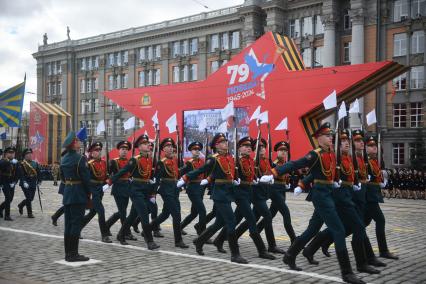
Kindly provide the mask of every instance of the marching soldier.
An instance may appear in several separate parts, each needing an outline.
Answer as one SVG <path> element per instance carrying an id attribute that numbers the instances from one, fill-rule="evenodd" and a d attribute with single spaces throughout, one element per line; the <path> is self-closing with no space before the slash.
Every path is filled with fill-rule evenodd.
<path id="1" fill-rule="evenodd" d="M 300 159 L 295 161 L 291 161 L 279 167 L 272 169 L 272 175 L 263 176 L 259 181 L 269 183 L 275 178 L 286 173 L 305 167 L 309 167 L 314 181 L 311 191 L 311 198 L 315 209 L 308 226 L 304 233 L 297 238 L 284 255 L 283 262 L 287 264 L 292 270 L 301 270 L 295 263 L 296 257 L 304 247 L 315 235 L 319 230 L 324 222 L 330 230 L 335 242 L 335 247 L 338 260 L 341 270 L 343 280 L 350 283 L 366 283 L 356 277 L 352 269 L 349 258 L 345 240 L 345 229 L 337 213 L 332 195 L 333 185 L 336 180 L 336 159 L 335 154 L 332 150 L 332 131 L 328 122 L 323 124 L 317 129 L 313 135 L 317 140 L 320 147 L 318 149 L 310 151 L 307 155 Z"/>
<path id="2" fill-rule="evenodd" d="M 58 185 L 59 173 L 59 163 L 56 161 L 55 161 L 52 166 L 52 174 L 54 182 L 54 184 L 52 185 L 56 186 Z"/>
<path id="3" fill-rule="evenodd" d="M 3 210 L 5 211 L 4 215 L 4 220 L 9 221 L 14 221 L 10 216 L 10 206 L 14 196 L 14 192 L 16 184 L 19 180 L 20 170 L 18 161 L 15 159 L 15 155 L 16 149 L 13 147 L 6 147 L 4 153 L 4 157 L 0 161 L 0 187 L 2 188 L 5 198 L 4 202 L 0 206 L 0 218 L 3 218 Z"/>
<path id="4" fill-rule="evenodd" d="M 31 202 L 33 201 L 37 187 L 41 184 L 40 167 L 37 162 L 32 160 L 32 154 L 33 152 L 31 148 L 26 148 L 22 154 L 24 158 L 21 163 L 22 175 L 19 184 L 25 196 L 25 198 L 22 202 L 18 204 L 18 209 L 21 216 L 23 213 L 23 207 L 26 206 L 28 218 L 34 218 L 32 211 L 32 206 Z"/>
<path id="5" fill-rule="evenodd" d="M 98 221 L 101 234 L 102 242 L 109 243 L 113 243 L 110 239 L 108 234 L 108 230 L 105 219 L 105 211 L 104 207 L 102 203 L 102 199 L 104 194 L 103 190 L 103 186 L 106 184 L 106 180 L 108 176 L 107 170 L 107 166 L 106 161 L 101 159 L 101 153 L 103 145 L 99 142 L 95 142 L 90 145 L 88 151 L 90 154 L 89 166 L 91 178 L 90 181 L 90 190 L 92 197 L 92 207 L 87 215 L 84 216 L 83 222 L 82 229 L 86 226 L 95 215 L 98 214 Z"/>
<path id="6" fill-rule="evenodd" d="M 377 146 L 376 137 L 372 135 L 369 135 L 366 140 L 366 150 L 368 157 L 368 170 L 369 178 L 367 183 L 365 221 L 367 227 L 373 219 L 376 223 L 376 235 L 380 253 L 380 257 L 391 259 L 398 259 L 397 256 L 389 252 L 385 234 L 385 218 L 379 204 L 384 202 L 381 194 L 381 190 L 385 185 L 377 157 Z"/>
<path id="7" fill-rule="evenodd" d="M 212 193 L 211 197 L 216 207 L 216 217 L 215 222 L 204 231 L 194 242 L 196 246 L 197 254 L 204 255 L 203 246 L 213 235 L 217 231 L 222 227 L 226 225 L 228 243 L 231 251 L 231 262 L 235 262 L 245 264 L 249 262 L 240 255 L 238 243 L 238 239 L 235 233 L 235 217 L 232 209 L 231 202 L 235 202 L 234 190 L 236 185 L 240 185 L 236 175 L 234 158 L 228 152 L 228 141 L 224 133 L 218 133 L 212 138 L 211 147 L 217 153 L 209 157 L 203 166 L 182 176 L 177 185 L 179 188 L 190 181 L 198 178 L 200 174 L 210 173 L 208 179 L 211 179 L 212 189 Z M 203 180 L 203 185 L 209 182 Z"/>
<path id="8" fill-rule="evenodd" d="M 186 187 L 186 192 L 191 202 L 191 211 L 189 215 L 182 221 L 181 226 L 182 230 L 192 221 L 199 215 L 199 219 L 197 229 L 197 235 L 200 235 L 202 231 L 206 230 L 206 209 L 203 202 L 203 198 L 205 191 L 205 187 L 200 185 L 201 180 L 205 178 L 204 174 L 200 174 L 199 178 L 191 181 Z M 204 161 L 200 157 L 200 152 L 203 148 L 203 145 L 199 142 L 193 142 L 189 144 L 187 149 L 191 152 L 192 158 L 187 161 L 184 166 L 180 171 L 181 176 L 191 171 L 199 168 L 204 165 Z"/>
<path id="9" fill-rule="evenodd" d="M 67 153 L 62 158 L 60 168 L 64 183 L 63 200 L 65 219 L 64 244 L 65 250 L 65 260 L 69 262 L 84 261 L 88 261 L 89 258 L 79 254 L 78 250 L 81 228 L 86 206 L 88 202 L 88 196 L 90 193 L 90 172 L 86 157 L 79 154 L 80 147 L 80 142 L 76 136 L 75 132 L 71 131 L 64 140 L 63 147 L 67 149 Z"/>
<path id="10" fill-rule="evenodd" d="M 110 228 L 120 219 L 122 226 L 126 220 L 127 214 L 127 209 L 130 197 L 130 189 L 129 180 L 131 176 L 131 172 L 127 172 L 122 175 L 118 179 L 114 181 L 114 186 L 112 187 L 111 194 L 114 198 L 118 211 L 113 214 L 106 222 L 107 229 L 108 231 L 108 235 L 111 236 Z M 110 166 L 111 176 L 117 173 L 128 164 L 129 161 L 127 157 L 128 152 L 132 149 L 131 143 L 127 141 L 119 141 L 116 147 L 119 152 L 119 157 L 116 158 L 110 161 Z M 125 234 L 125 239 L 130 240 L 137 240 L 131 233 L 129 229 Z M 137 140 L 134 145 L 137 145 Z"/>
<path id="11" fill-rule="evenodd" d="M 279 211 L 283 217 L 284 227 L 290 239 L 291 243 L 293 243 L 296 237 L 293 227 L 291 223 L 291 218 L 289 209 L 286 203 L 286 193 L 290 188 L 290 174 L 286 174 L 276 178 L 273 185 L 270 185 L 270 197 L 272 201 L 271 203 L 270 210 L 273 219 L 276 215 Z M 288 158 L 289 144 L 285 141 L 281 141 L 276 143 L 274 147 L 274 151 L 277 152 L 277 158 L 274 162 L 274 167 L 281 166 L 287 162 L 288 162 Z M 259 233 L 264 229 L 265 223 L 263 218 L 258 225 Z"/>
<path id="12" fill-rule="evenodd" d="M 135 142 L 133 146 L 135 147 L 139 147 L 140 153 L 138 156 L 131 158 L 125 166 L 121 168 L 108 180 L 108 184 L 110 185 L 114 184 L 113 190 L 118 190 L 114 187 L 118 181 L 124 181 L 125 178 L 128 185 L 130 177 L 131 181 L 129 186 L 123 188 L 127 191 L 132 202 L 132 207 L 128 216 L 125 220 L 117 236 L 117 240 L 123 245 L 128 245 L 124 235 L 130 232 L 130 228 L 138 216 L 141 218 L 142 226 L 144 232 L 143 236 L 149 250 L 153 250 L 160 247 L 153 241 L 152 228 L 149 224 L 148 210 L 145 202 L 146 196 L 150 194 L 152 190 L 152 185 L 155 184 L 155 179 L 153 176 L 153 162 L 152 158 L 149 154 L 149 137 L 146 135 L 141 135 Z M 122 186 L 117 189 L 121 190 Z"/>
<path id="13" fill-rule="evenodd" d="M 160 185 L 158 191 L 164 201 L 162 211 L 158 217 L 151 222 L 150 226 L 155 227 L 159 225 L 167 219 L 171 214 L 173 221 L 173 226 L 175 246 L 181 248 L 188 248 L 188 246 L 183 242 L 181 228 L 181 208 L 179 198 L 179 189 L 176 185 L 179 175 L 178 163 L 174 156 L 174 147 L 176 144 L 172 138 L 164 138 L 160 144 L 160 149 L 164 151 L 165 157 L 158 162 L 156 169 L 155 178 L 159 181 Z"/>
<path id="14" fill-rule="evenodd" d="M 274 260 L 275 256 L 267 252 L 265 245 L 259 232 L 256 226 L 256 218 L 252 209 L 251 210 L 251 205 L 253 193 L 253 186 L 257 184 L 255 173 L 254 160 L 249 156 L 252 151 L 252 145 L 253 141 L 251 137 L 244 137 L 238 141 L 238 149 L 241 157 L 238 160 L 238 175 L 241 180 L 240 185 L 235 188 L 235 200 L 237 207 L 234 213 L 236 220 L 236 224 L 240 223 L 243 217 L 245 218 L 250 235 L 257 249 L 260 258 L 269 259 Z M 219 252 L 225 253 L 226 251 L 222 248 L 226 237 L 226 228 L 223 228 L 219 235 L 214 239 L 214 244 L 217 248 Z"/>

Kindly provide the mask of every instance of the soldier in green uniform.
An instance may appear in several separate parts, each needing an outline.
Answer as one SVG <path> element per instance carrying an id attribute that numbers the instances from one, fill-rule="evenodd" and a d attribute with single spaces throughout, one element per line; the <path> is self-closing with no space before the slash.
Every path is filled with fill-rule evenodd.
<path id="1" fill-rule="evenodd" d="M 320 147 L 318 149 L 310 151 L 307 155 L 300 159 L 295 161 L 291 161 L 279 167 L 272 169 L 272 175 L 264 176 L 259 180 L 262 182 L 271 182 L 276 177 L 304 167 L 309 167 L 314 181 L 310 194 L 315 209 L 308 226 L 304 233 L 297 238 L 284 255 L 283 262 L 287 264 L 292 270 L 301 270 L 295 263 L 296 257 L 304 247 L 315 235 L 320 229 L 323 223 L 327 225 L 334 239 L 336 252 L 342 275 L 343 280 L 349 283 L 366 283 L 356 277 L 351 266 L 345 240 L 345 229 L 338 215 L 334 201 L 332 197 L 333 186 L 336 182 L 336 158 L 332 148 L 332 133 L 329 123 L 324 123 L 315 131 L 314 136 L 317 140 Z"/>
<path id="2" fill-rule="evenodd" d="M 41 183 L 40 168 L 37 162 L 32 160 L 32 154 L 33 152 L 31 148 L 26 148 L 22 154 L 24 158 L 21 164 L 21 178 L 19 184 L 24 194 L 25 198 L 22 202 L 18 204 L 18 209 L 21 216 L 23 213 L 23 207 L 26 206 L 27 210 L 27 214 L 28 218 L 34 218 L 32 211 L 32 202 L 34 198 L 37 188 Z"/>
<path id="3" fill-rule="evenodd" d="M 4 157 L 0 161 L 0 186 L 4 194 L 5 198 L 4 202 L 0 206 L 0 218 L 4 217 L 3 216 L 3 210 L 5 211 L 4 220 L 9 221 L 14 221 L 10 216 L 10 206 L 14 196 L 14 192 L 17 181 L 18 182 L 20 174 L 20 169 L 18 161 L 15 159 L 15 155 L 16 149 L 13 147 L 7 147 L 4 152 Z"/>
<path id="4" fill-rule="evenodd" d="M 176 183 L 179 177 L 178 163 L 174 156 L 174 147 L 176 144 L 172 138 L 164 138 L 160 144 L 160 149 L 164 151 L 165 157 L 158 162 L 155 172 L 156 181 L 157 179 L 160 184 L 158 191 L 164 201 L 162 212 L 158 215 L 159 216 L 150 223 L 153 228 L 163 223 L 171 214 L 173 221 L 173 226 L 175 246 L 181 248 L 189 248 L 183 241 L 181 227 L 181 208 L 179 198 L 179 188 L 177 188 Z"/>
<path id="5" fill-rule="evenodd" d="M 153 241 L 152 228 L 149 223 L 148 209 L 145 202 L 146 195 L 149 195 L 152 189 L 152 184 L 155 184 L 155 179 L 153 179 L 153 163 L 152 158 L 149 154 L 149 137 L 146 135 L 142 135 L 134 142 L 134 147 L 139 147 L 140 153 L 139 155 L 130 159 L 127 164 L 115 173 L 108 182 L 109 186 L 113 184 L 113 190 L 118 181 L 124 177 L 128 180 L 131 180 L 129 187 L 127 188 L 132 204 L 131 211 L 122 226 L 117 236 L 117 239 L 123 246 L 128 244 L 125 239 L 125 234 L 130 233 L 130 228 L 138 216 L 141 218 L 145 241 L 149 250 L 153 250 L 160 247 Z"/>
<path id="6" fill-rule="evenodd" d="M 90 181 L 90 190 L 92 198 L 92 207 L 87 215 L 84 216 L 83 222 L 82 229 L 89 223 L 96 214 L 98 214 L 98 221 L 101 234 L 102 242 L 108 243 L 112 243 L 109 237 L 105 219 L 105 210 L 102 202 L 103 194 L 104 196 L 103 188 L 106 183 L 106 180 L 108 176 L 107 170 L 107 166 L 106 161 L 101 159 L 101 153 L 103 145 L 99 142 L 94 142 L 89 147 L 88 151 L 90 154 L 89 166 L 91 178 Z"/>
<path id="7" fill-rule="evenodd" d="M 197 254 L 204 255 L 203 246 L 221 227 L 226 226 L 228 243 L 231 251 L 231 261 L 244 264 L 249 263 L 240 254 L 238 243 L 238 239 L 235 233 L 236 220 L 230 203 L 235 202 L 235 196 L 234 191 L 236 186 L 240 184 L 236 174 L 234 158 L 228 152 L 228 141 L 224 133 L 218 133 L 212 138 L 211 147 L 217 153 L 209 157 L 203 166 L 182 176 L 177 185 L 179 188 L 190 181 L 198 178 L 201 173 L 208 174 L 208 178 L 211 182 L 212 186 L 212 193 L 211 197 L 216 208 L 216 217 L 215 222 L 204 231 L 194 242 L 196 246 Z"/>
<path id="8" fill-rule="evenodd" d="M 86 206 L 88 202 L 88 196 L 90 192 L 90 173 L 88 164 L 85 156 L 80 155 L 78 152 L 80 149 L 80 142 L 76 136 L 75 132 L 71 131 L 64 140 L 63 147 L 67 149 L 67 153 L 61 159 L 60 171 L 64 181 L 63 203 L 64 207 L 65 227 L 64 236 L 65 260 L 69 262 L 84 261 L 88 261 L 89 258 L 79 254 L 78 250 L 81 228 Z"/>
<path id="9" fill-rule="evenodd" d="M 376 235 L 380 253 L 380 257 L 391 259 L 399 259 L 396 255 L 390 253 L 387 244 L 385 232 L 385 218 L 378 203 L 384 203 L 380 188 L 385 188 L 385 184 L 377 155 L 377 145 L 376 136 L 372 135 L 368 135 L 366 141 L 366 152 L 368 156 L 368 170 L 369 178 L 367 184 L 366 197 L 365 223 L 367 227 L 373 219 L 376 224 Z"/>

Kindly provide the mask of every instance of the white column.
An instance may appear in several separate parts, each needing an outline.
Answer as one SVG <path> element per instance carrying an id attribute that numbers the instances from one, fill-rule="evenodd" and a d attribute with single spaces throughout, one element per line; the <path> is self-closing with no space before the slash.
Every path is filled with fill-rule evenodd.
<path id="1" fill-rule="evenodd" d="M 323 66 L 326 67 L 335 66 L 336 64 L 335 60 L 336 56 L 336 38 L 335 23 L 336 23 L 332 15 L 327 15 L 323 17 L 324 29 L 324 37 L 323 60 Z"/>

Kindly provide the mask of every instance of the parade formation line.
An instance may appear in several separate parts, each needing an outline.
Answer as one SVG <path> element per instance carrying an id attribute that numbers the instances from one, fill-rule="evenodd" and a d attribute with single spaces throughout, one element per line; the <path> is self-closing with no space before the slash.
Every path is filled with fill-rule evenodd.
<path id="1" fill-rule="evenodd" d="M 163 250 L 156 250 L 152 251 L 142 247 L 130 245 L 124 246 L 117 243 L 104 243 L 100 241 L 93 240 L 87 239 L 83 239 L 79 241 L 81 242 L 90 243 L 102 245 L 120 247 L 120 248 L 136 250 L 152 253 L 158 253 L 181 257 L 190 258 L 200 260 L 209 261 L 226 263 L 232 265 L 272 271 L 285 273 L 290 274 L 301 275 L 325 280 L 338 282 L 343 283 L 341 278 L 314 273 L 301 271 L 288 270 L 288 269 L 269 266 L 256 264 L 240 264 L 232 262 L 228 260 L 217 258 L 195 255 Z M 42 233 L 17 229 L 9 228 L 0 226 L 0 230 L 22 234 L 32 235 L 41 237 L 59 239 L 63 239 L 63 236 Z M 56 264 L 60 262 L 55 261 Z"/>

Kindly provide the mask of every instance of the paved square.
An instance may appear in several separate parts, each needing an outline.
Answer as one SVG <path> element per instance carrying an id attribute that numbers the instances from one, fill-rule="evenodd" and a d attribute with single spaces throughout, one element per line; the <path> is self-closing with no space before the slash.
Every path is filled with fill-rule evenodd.
<path id="1" fill-rule="evenodd" d="M 58 227 L 52 226 L 50 217 L 61 204 L 61 196 L 57 194 L 57 187 L 52 186 L 52 182 L 44 182 L 41 188 L 44 213 L 40 211 L 37 198 L 33 204 L 35 219 L 27 219 L 25 213 L 20 217 L 16 205 L 24 198 L 21 189 L 17 187 L 12 207 L 12 223 L 0 219 L 0 283 L 167 283 L 332 283 L 341 282 L 340 273 L 334 251 L 329 259 L 319 252 L 315 258 L 321 262 L 318 266 L 311 266 L 301 254 L 296 261 L 304 270 L 300 272 L 290 271 L 282 262 L 282 256 L 278 254 L 276 260 L 266 260 L 258 258 L 254 245 L 246 233 L 240 240 L 241 254 L 250 261 L 250 265 L 241 265 L 229 262 L 230 254 L 222 254 L 217 252 L 214 246 L 206 245 L 204 249 L 206 256 L 197 256 L 192 240 L 196 235 L 192 223 L 185 229 L 189 234 L 183 238 L 185 242 L 190 245 L 189 249 L 176 249 L 174 245 L 171 218 L 161 225 L 165 238 L 155 240 L 162 247 L 156 251 L 147 251 L 141 236 L 129 246 L 121 246 L 114 238 L 119 229 L 118 223 L 112 229 L 114 244 L 101 243 L 97 219 L 93 220 L 82 232 L 83 239 L 80 243 L 79 252 L 100 262 L 73 268 L 56 262 L 63 259 L 63 216 L 58 220 Z M 386 232 L 390 250 L 400 257 L 399 261 L 383 260 L 388 265 L 377 275 L 372 275 L 357 273 L 363 280 L 372 283 L 426 283 L 426 200 L 407 200 L 391 199 L 381 206 L 386 218 Z M 313 210 L 312 204 L 304 200 L 304 195 L 295 198 L 290 192 L 287 197 L 296 234 L 301 234 L 306 227 Z M 274 218 L 274 227 L 278 246 L 287 250 L 290 242 L 284 230 L 281 215 Z M 107 218 L 117 210 L 112 197 L 108 192 L 104 198 Z M 182 217 L 186 216 L 190 209 L 190 203 L 185 193 L 181 193 Z M 367 230 L 376 253 L 378 252 L 373 223 Z M 351 250 L 350 239 L 347 239 L 352 265 L 355 270 L 355 262 Z M 205 203 L 208 209 L 213 205 L 206 195 Z M 160 196 L 158 201 L 160 209 L 162 205 Z M 1 194 L 0 201 L 4 198 Z"/>

